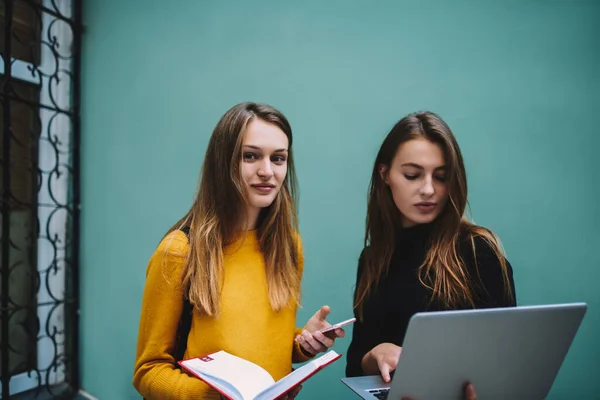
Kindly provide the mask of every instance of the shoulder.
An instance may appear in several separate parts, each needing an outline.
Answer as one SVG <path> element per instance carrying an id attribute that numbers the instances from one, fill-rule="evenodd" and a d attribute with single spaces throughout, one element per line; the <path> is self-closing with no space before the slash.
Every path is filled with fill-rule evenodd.
<path id="1" fill-rule="evenodd" d="M 500 306 L 512 306 L 516 304 L 516 300 L 512 266 L 506 257 L 499 238 L 490 230 L 479 226 L 472 226 L 470 230 L 461 237 L 463 249 L 460 254 L 463 260 L 476 284 L 481 290 L 478 295 L 477 303 L 479 307 Z"/>
<path id="2" fill-rule="evenodd" d="M 302 271 L 304 270 L 304 252 L 302 239 L 299 231 L 294 231 L 292 236 L 295 249 L 298 266 L 301 272 Z"/>
<path id="3" fill-rule="evenodd" d="M 463 261 L 469 270 L 475 273 L 483 280 L 490 279 L 495 279 L 503 274 L 505 269 L 509 277 L 512 277 L 512 267 L 507 259 L 501 243 L 498 237 L 489 229 L 479 226 L 473 225 L 462 231 L 459 242 L 459 253 Z"/>
<path id="4" fill-rule="evenodd" d="M 187 256 L 190 246 L 187 235 L 183 231 L 179 230 L 173 230 L 163 237 L 158 246 L 154 254 L 164 254 L 174 256 Z"/>
<path id="5" fill-rule="evenodd" d="M 295 244 L 296 245 L 300 252 L 302 252 L 303 247 L 302 238 L 299 231 L 294 231 L 292 236 Z"/>
<path id="6" fill-rule="evenodd" d="M 490 229 L 483 227 L 473 225 L 475 226 L 464 226 L 461 230 L 458 243 L 460 255 L 474 257 L 477 259 L 498 258 L 499 254 L 503 256 L 503 249 L 499 238 Z"/>
<path id="7" fill-rule="evenodd" d="M 369 255 L 371 251 L 371 246 L 369 245 L 365 245 L 367 246 L 363 247 L 359 255 L 359 261 L 363 261 Z"/>
<path id="8" fill-rule="evenodd" d="M 363 247 L 358 257 L 358 264 L 356 277 L 358 281 L 363 273 L 366 264 L 366 260 L 368 255 L 370 251 L 370 246 L 366 245 L 368 246 Z"/>
<path id="9" fill-rule="evenodd" d="M 458 252 L 467 269 L 483 278 L 491 275 L 495 276 L 506 268 L 510 274 L 512 268 L 506 257 L 502 245 L 498 237 L 490 230 L 484 227 L 473 225 L 462 229 L 458 245 L 459 247 Z"/>
<path id="10" fill-rule="evenodd" d="M 170 280 L 175 277 L 180 277 L 186 264 L 189 251 L 189 243 L 186 234 L 179 230 L 174 230 L 163 237 L 151 256 L 146 273 L 148 279 L 163 279 Z"/>

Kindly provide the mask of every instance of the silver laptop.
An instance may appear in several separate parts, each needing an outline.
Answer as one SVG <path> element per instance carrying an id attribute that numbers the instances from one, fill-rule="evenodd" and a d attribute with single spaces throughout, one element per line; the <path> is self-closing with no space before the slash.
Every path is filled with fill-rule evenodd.
<path id="1" fill-rule="evenodd" d="M 399 400 L 405 396 L 415 400 L 441 399 L 446 400 L 464 400 L 463 389 L 467 381 L 472 382 L 480 399 L 522 399 L 533 400 L 544 399 L 548 394 L 585 314 L 588 306 L 584 303 L 563 304 L 472 310 L 417 313 L 410 320 L 403 345 L 403 351 L 391 383 L 387 384 L 378 376 L 343 378 L 342 382 L 364 399 L 376 399 Z"/>

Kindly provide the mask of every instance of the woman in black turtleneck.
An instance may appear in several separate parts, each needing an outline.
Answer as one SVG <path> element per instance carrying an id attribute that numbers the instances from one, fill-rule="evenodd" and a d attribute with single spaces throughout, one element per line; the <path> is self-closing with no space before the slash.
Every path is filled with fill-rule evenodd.
<path id="1" fill-rule="evenodd" d="M 443 120 L 431 112 L 409 114 L 396 124 L 383 142 L 377 157 L 372 175 L 367 214 L 367 228 L 364 247 L 359 261 L 354 299 L 354 309 L 357 320 L 354 326 L 352 340 L 347 353 L 346 376 L 381 374 L 384 380 L 388 381 L 398 362 L 405 333 L 410 317 L 418 312 L 472 308 L 504 307 L 517 305 L 511 265 L 504 257 L 498 238 L 491 231 L 468 221 L 464 216 L 467 200 L 467 185 L 463 159 L 454 135 Z M 474 388 L 470 384 L 465 391 L 466 398 L 475 398 Z"/>

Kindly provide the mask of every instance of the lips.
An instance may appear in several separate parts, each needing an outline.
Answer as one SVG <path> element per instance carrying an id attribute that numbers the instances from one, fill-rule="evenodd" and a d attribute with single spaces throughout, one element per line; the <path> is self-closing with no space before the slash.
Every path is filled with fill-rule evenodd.
<path id="1" fill-rule="evenodd" d="M 275 187 L 274 185 L 268 184 L 254 184 L 250 186 L 261 193 L 270 193 Z"/>
<path id="2" fill-rule="evenodd" d="M 414 205 L 420 210 L 420 211 L 425 213 L 433 211 L 437 207 L 437 203 L 431 202 L 421 202 Z"/>

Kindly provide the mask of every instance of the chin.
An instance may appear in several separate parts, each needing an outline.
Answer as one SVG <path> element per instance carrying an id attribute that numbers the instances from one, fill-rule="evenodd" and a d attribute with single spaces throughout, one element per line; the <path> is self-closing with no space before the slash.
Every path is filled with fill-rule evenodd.
<path id="1" fill-rule="evenodd" d="M 429 215 L 425 216 L 421 215 L 417 215 L 410 219 L 411 222 L 416 225 L 424 224 L 428 224 L 432 222 L 436 219 L 438 215 Z"/>
<path id="2" fill-rule="evenodd" d="M 274 199 L 275 198 L 260 198 L 258 199 L 252 199 L 251 198 L 250 203 L 252 207 L 260 208 L 264 208 L 268 207 L 273 203 Z"/>

